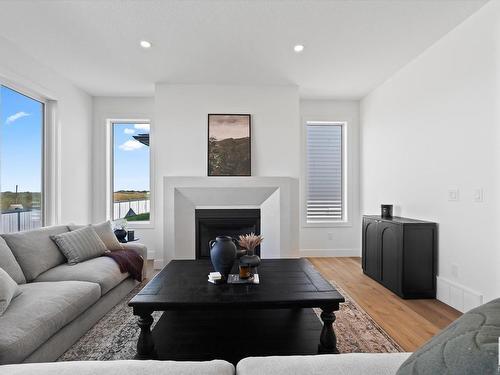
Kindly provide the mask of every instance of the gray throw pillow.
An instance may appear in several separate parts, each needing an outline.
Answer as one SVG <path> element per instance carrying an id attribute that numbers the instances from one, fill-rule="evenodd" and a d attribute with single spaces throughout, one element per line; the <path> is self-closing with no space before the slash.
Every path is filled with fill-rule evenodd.
<path id="1" fill-rule="evenodd" d="M 108 250 L 112 251 L 119 250 L 123 250 L 123 247 L 116 237 L 112 228 L 111 221 L 107 221 L 102 223 L 96 224 L 90 224 L 95 230 L 100 239 L 102 240 Z M 85 226 L 81 225 L 77 225 L 70 224 L 68 227 L 70 231 L 72 231 L 83 228 Z"/>
<path id="2" fill-rule="evenodd" d="M 0 267 L 12 277 L 16 283 L 21 284 L 26 284 L 26 279 L 20 266 L 4 239 L 0 236 Z"/>
<path id="3" fill-rule="evenodd" d="M 99 237 L 93 227 L 89 226 L 73 231 L 57 235 L 51 237 L 57 245 L 68 261 L 68 264 L 73 265 L 84 261 L 90 259 L 98 257 L 104 254 L 107 250 L 105 245 Z"/>
<path id="4" fill-rule="evenodd" d="M 6 271 L 0 268 L 0 317 L 5 312 L 9 305 L 12 299 L 19 295 L 21 293 L 20 289 L 18 285 L 9 275 Z"/>
<path id="5" fill-rule="evenodd" d="M 492 301 L 467 312 L 411 355 L 401 366 L 396 375 L 445 374 L 459 375 L 464 374 L 497 374 L 498 364 L 498 339 L 500 335 L 500 298 Z"/>
<path id="6" fill-rule="evenodd" d="M 66 259 L 52 240 L 50 236 L 68 232 L 67 226 L 52 226 L 32 230 L 13 233 L 2 234 L 3 238 L 12 252 L 21 268 L 27 282 L 31 282 L 42 273 L 61 264 L 65 263 Z"/>

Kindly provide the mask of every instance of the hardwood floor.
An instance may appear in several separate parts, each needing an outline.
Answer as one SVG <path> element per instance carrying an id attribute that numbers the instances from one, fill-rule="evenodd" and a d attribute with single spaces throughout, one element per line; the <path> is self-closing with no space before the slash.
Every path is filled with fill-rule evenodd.
<path id="1" fill-rule="evenodd" d="M 324 277 L 332 281 L 343 289 L 406 351 L 414 351 L 433 336 L 460 316 L 460 312 L 437 300 L 433 299 L 407 300 L 402 299 L 375 281 L 363 274 L 361 266 L 361 258 L 355 257 L 339 257 L 337 258 L 308 258 Z"/>
<path id="2" fill-rule="evenodd" d="M 154 261 L 152 260 L 147 260 L 146 263 L 145 268 L 146 266 L 146 280 L 148 281 L 152 279 L 160 270 L 154 269 Z"/>

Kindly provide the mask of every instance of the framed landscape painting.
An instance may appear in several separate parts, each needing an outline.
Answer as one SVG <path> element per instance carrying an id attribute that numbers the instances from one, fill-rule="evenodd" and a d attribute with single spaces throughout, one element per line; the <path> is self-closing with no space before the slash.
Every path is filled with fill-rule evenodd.
<path id="1" fill-rule="evenodd" d="M 208 176 L 251 176 L 251 116 L 248 114 L 208 114 Z"/>

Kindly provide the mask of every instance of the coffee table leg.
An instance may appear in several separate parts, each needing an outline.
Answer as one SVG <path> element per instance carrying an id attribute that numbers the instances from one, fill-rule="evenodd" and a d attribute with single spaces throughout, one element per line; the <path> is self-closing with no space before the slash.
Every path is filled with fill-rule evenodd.
<path id="1" fill-rule="evenodd" d="M 320 316 L 323 323 L 323 327 L 320 336 L 320 343 L 318 346 L 318 354 L 338 354 L 339 352 L 337 348 L 337 341 L 335 333 L 333 327 L 333 323 L 336 319 L 332 308 L 323 308 Z"/>
<path id="2" fill-rule="evenodd" d="M 138 341 L 137 346 L 137 353 L 135 359 L 145 360 L 146 359 L 156 359 L 156 353 L 153 339 L 151 331 L 151 326 L 154 320 L 151 312 L 139 313 L 138 325 L 141 330 Z"/>

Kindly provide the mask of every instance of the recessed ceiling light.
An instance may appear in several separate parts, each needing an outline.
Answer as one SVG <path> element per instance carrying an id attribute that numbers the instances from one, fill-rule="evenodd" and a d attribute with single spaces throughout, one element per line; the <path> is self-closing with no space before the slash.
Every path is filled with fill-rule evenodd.
<path id="1" fill-rule="evenodd" d="M 144 40 L 140 41 L 140 46 L 143 48 L 147 49 L 151 47 L 152 45 L 152 43 L 148 41 Z"/>
<path id="2" fill-rule="evenodd" d="M 301 52 L 304 50 L 304 46 L 300 44 L 294 46 L 294 50 L 296 53 L 300 53 Z"/>

